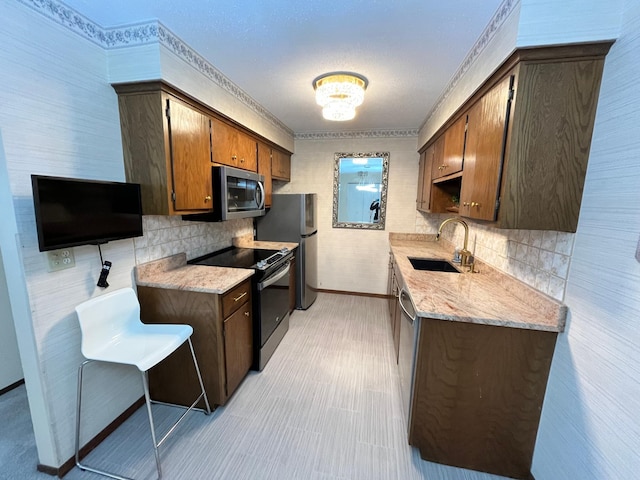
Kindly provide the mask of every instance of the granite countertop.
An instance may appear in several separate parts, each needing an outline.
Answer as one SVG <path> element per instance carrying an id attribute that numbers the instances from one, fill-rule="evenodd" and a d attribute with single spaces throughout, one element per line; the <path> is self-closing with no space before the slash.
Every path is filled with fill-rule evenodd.
<path id="1" fill-rule="evenodd" d="M 448 247 L 447 242 L 435 242 L 435 235 L 399 234 L 390 234 L 390 247 L 406 289 L 410 295 L 418 316 L 438 319 L 557 332 L 563 332 L 568 308 L 563 304 L 516 279 L 487 265 L 477 261 L 477 273 L 455 273 L 414 270 L 407 257 L 439 258 L 449 260 L 452 256 L 452 249 Z"/>
<path id="2" fill-rule="evenodd" d="M 183 290 L 209 293 L 222 294 L 254 275 L 254 270 L 234 268 L 187 264 L 186 253 L 182 253 L 139 265 L 135 267 L 135 281 L 138 286 Z"/>
<path id="3" fill-rule="evenodd" d="M 298 243 L 290 242 L 268 241 L 262 241 L 254 240 L 252 234 L 246 234 L 248 235 L 233 238 L 233 246 L 240 248 L 266 249 L 271 250 L 279 250 L 286 248 L 292 250 L 298 247 Z"/>

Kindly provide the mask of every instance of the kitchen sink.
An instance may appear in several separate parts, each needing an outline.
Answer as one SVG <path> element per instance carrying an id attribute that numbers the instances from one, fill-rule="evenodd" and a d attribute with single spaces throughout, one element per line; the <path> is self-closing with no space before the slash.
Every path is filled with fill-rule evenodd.
<path id="1" fill-rule="evenodd" d="M 460 273 L 460 271 L 450 263 L 443 259 L 419 258 L 414 258 L 410 257 L 408 258 L 412 265 L 415 270 L 421 270 L 443 272 Z"/>

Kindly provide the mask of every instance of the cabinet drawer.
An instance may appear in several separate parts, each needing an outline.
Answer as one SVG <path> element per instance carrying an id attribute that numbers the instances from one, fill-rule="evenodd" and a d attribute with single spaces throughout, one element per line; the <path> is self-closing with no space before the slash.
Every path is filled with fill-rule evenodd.
<path id="1" fill-rule="evenodd" d="M 251 296 L 251 284 L 250 280 L 246 280 L 246 281 L 235 287 L 222 296 L 222 304 L 223 318 L 226 318 L 235 312 L 241 305 L 250 300 Z"/>

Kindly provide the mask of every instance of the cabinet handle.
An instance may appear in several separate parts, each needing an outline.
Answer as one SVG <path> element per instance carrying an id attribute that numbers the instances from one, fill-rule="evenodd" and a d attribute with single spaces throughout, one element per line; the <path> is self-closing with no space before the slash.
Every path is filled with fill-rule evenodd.
<path id="1" fill-rule="evenodd" d="M 247 317 L 251 316 L 250 315 L 250 313 L 251 312 L 248 311 L 244 312 L 244 315 Z"/>
<path id="2" fill-rule="evenodd" d="M 234 161 L 238 160 L 237 159 L 237 156 L 236 155 L 232 155 L 231 159 Z"/>
<path id="3" fill-rule="evenodd" d="M 468 202 L 464 202 L 463 205 L 464 207 L 468 207 L 469 205 L 469 203 Z"/>
<path id="4" fill-rule="evenodd" d="M 208 195 L 204 198 L 205 203 L 206 203 L 210 201 L 211 201 L 212 197 Z"/>
<path id="5" fill-rule="evenodd" d="M 247 292 L 243 292 L 240 296 L 236 297 L 234 297 L 234 302 L 236 302 L 243 298 L 243 297 L 247 295 Z"/>
<path id="6" fill-rule="evenodd" d="M 244 157 L 243 159 L 242 157 L 240 160 L 241 163 L 244 163 L 245 161 Z"/>
<path id="7" fill-rule="evenodd" d="M 471 207 L 480 207 L 480 204 L 477 202 L 471 202 Z"/>

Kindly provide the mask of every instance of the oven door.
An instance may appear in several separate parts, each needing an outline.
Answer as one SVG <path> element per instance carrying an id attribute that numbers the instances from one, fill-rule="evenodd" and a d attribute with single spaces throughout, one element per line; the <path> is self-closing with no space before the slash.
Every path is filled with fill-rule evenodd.
<path id="1" fill-rule="evenodd" d="M 218 212 L 221 220 L 261 216 L 265 214 L 265 204 L 264 177 L 256 173 L 225 166 L 213 166 L 214 193 L 217 191 L 214 206 L 214 212 Z"/>
<path id="2" fill-rule="evenodd" d="M 276 271 L 258 283 L 257 288 L 260 299 L 260 346 L 263 347 L 271 335 L 283 319 L 285 319 L 289 311 L 289 293 L 290 261 L 286 261 L 284 265 Z"/>

